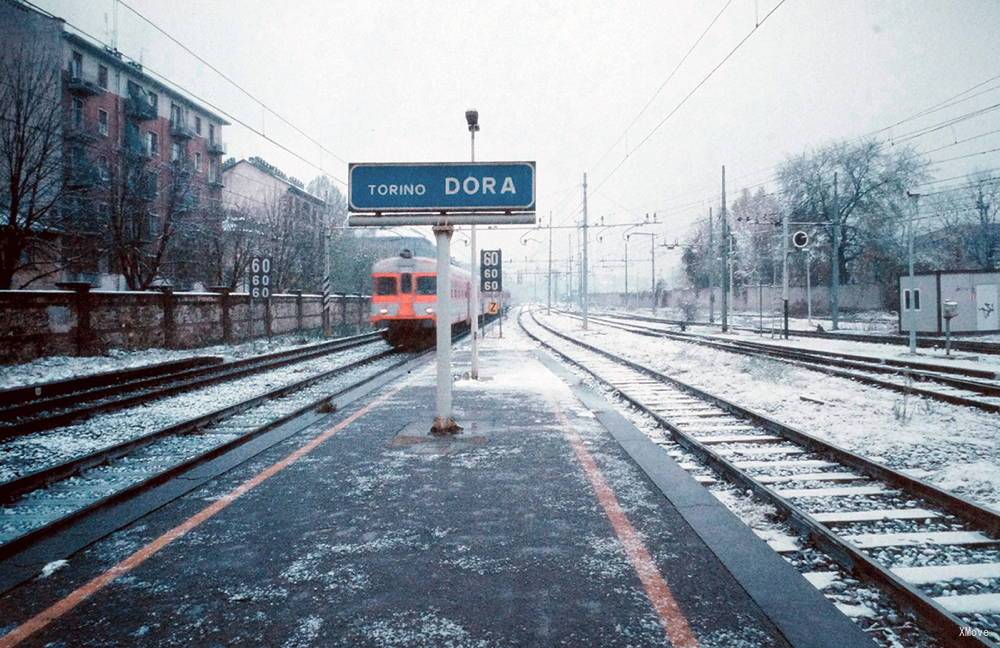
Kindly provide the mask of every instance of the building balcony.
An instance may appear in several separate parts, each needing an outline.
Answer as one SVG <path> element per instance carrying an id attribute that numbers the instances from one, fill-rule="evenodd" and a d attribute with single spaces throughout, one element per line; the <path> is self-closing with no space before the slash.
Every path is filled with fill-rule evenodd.
<path id="1" fill-rule="evenodd" d="M 99 183 L 101 176 L 98 168 L 93 164 L 88 161 L 80 160 L 79 161 L 68 163 L 65 171 L 66 177 L 66 186 L 70 189 L 83 189 L 92 187 Z"/>
<path id="2" fill-rule="evenodd" d="M 170 129 L 171 137 L 176 140 L 186 140 L 192 138 L 194 135 L 194 130 L 181 122 L 171 120 L 170 125 Z"/>
<path id="3" fill-rule="evenodd" d="M 77 124 L 72 121 L 68 121 L 64 126 L 63 133 L 64 137 L 68 140 L 85 143 L 91 143 L 97 140 L 101 136 L 96 127 L 87 125 L 82 123 Z"/>
<path id="4" fill-rule="evenodd" d="M 74 71 L 65 71 L 64 76 L 67 88 L 71 93 L 86 96 L 97 96 L 103 94 L 104 90 L 94 81 L 84 78 L 81 73 Z"/>
<path id="5" fill-rule="evenodd" d="M 125 109 L 128 116 L 143 121 L 155 120 L 157 117 L 157 109 L 149 103 L 148 99 L 143 95 L 134 95 L 129 97 L 125 101 Z"/>
<path id="6" fill-rule="evenodd" d="M 223 188 L 224 184 L 221 176 L 209 178 L 207 185 L 211 188 Z"/>
<path id="7" fill-rule="evenodd" d="M 150 159 L 152 156 L 145 141 L 139 136 L 135 135 L 126 135 L 121 147 L 123 152 L 129 157 L 137 161 L 144 161 Z"/>
<path id="8" fill-rule="evenodd" d="M 224 155 L 226 152 L 226 145 L 222 142 L 216 141 L 208 143 L 207 150 L 210 155 Z"/>

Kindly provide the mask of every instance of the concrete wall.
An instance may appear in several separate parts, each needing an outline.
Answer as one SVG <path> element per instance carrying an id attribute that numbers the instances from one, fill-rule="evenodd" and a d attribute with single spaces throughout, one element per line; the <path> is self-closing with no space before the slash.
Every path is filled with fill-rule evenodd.
<path id="1" fill-rule="evenodd" d="M 0 362 L 21 362 L 46 355 L 98 355 L 111 349 L 192 348 L 228 342 L 237 342 L 267 335 L 269 325 L 273 335 L 302 331 L 319 331 L 322 327 L 321 295 L 278 294 L 272 297 L 269 310 L 262 301 L 251 304 L 247 293 L 104 292 L 100 291 L 40 290 L 36 291 L 0 291 Z M 369 296 L 334 295 L 331 307 L 331 323 L 335 334 L 347 334 L 368 328 Z"/>
<path id="2" fill-rule="evenodd" d="M 764 312 L 779 310 L 782 302 L 782 286 L 745 286 L 737 289 L 730 307 L 735 311 L 755 312 L 762 308 Z M 884 298 L 881 286 L 876 284 L 840 286 L 839 302 L 842 313 L 883 309 Z M 808 311 L 807 296 L 811 291 L 812 315 L 825 315 L 829 313 L 829 286 L 812 286 L 809 292 L 805 286 L 789 286 L 789 311 L 794 316 L 804 316 Z M 659 306 L 680 308 L 694 304 L 695 319 L 707 319 L 710 301 L 709 289 L 698 290 L 690 289 L 674 289 L 661 292 Z M 630 295 L 632 305 L 649 305 L 649 291 L 639 295 Z M 716 313 L 720 312 L 722 295 L 721 288 L 714 288 Z"/>

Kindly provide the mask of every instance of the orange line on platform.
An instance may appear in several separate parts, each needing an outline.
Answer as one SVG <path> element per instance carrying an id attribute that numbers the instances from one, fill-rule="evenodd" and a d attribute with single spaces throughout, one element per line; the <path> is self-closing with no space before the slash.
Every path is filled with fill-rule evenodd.
<path id="1" fill-rule="evenodd" d="M 392 389 L 317 436 L 282 459 L 253 476 L 225 495 L 178 525 L 167 531 L 140 549 L 42 611 L 27 620 L 0 638 L 0 648 L 12 648 L 66 614 L 121 576 L 136 568 L 170 544 L 226 508 L 236 500 L 311 452 L 334 435 L 397 393 L 404 387 L 405 383 Z"/>
<path id="2" fill-rule="evenodd" d="M 555 410 L 574 453 L 594 491 L 597 499 L 611 524 L 645 590 L 647 597 L 657 614 L 673 648 L 698 648 L 699 644 L 686 618 L 640 536 L 623 511 L 615 495 L 580 436 L 571 425 L 559 404 L 554 402 Z"/>

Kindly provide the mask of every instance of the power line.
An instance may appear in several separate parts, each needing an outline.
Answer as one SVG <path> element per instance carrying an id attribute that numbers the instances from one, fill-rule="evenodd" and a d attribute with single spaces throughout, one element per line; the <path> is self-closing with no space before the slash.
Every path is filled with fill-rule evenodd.
<path id="1" fill-rule="evenodd" d="M 185 94 L 218 112 L 234 122 L 288 153 L 299 160 L 345 186 L 348 184 L 336 175 L 277 141 L 228 112 L 194 93 L 160 73 L 144 65 L 143 70 L 162 80 L 165 84 L 179 94 Z M 21 1 L 50 18 L 61 20 L 64 24 L 92 41 L 106 47 L 110 47 L 107 43 L 87 32 L 73 23 L 58 17 L 28 0 Z M 142 65 L 138 60 L 122 53 L 123 59 Z"/>
<path id="2" fill-rule="evenodd" d="M 614 142 L 598 159 L 594 164 L 592 168 L 596 168 L 603 160 L 622 140 L 654 101 L 660 93 L 673 78 L 695 49 L 730 5 L 733 0 L 727 0 L 718 13 L 716 14 L 665 79 L 642 108 L 631 121 L 621 134 Z"/>
<path id="3" fill-rule="evenodd" d="M 347 164 L 346 160 L 327 148 L 321 143 L 256 97 L 236 81 L 213 65 L 150 19 L 123 0 L 116 0 L 122 5 L 138 17 L 214 72 L 224 79 L 277 118 L 324 151 L 342 163 Z"/>
<path id="4" fill-rule="evenodd" d="M 704 76 L 680 102 L 632 149 L 633 153 L 640 148 L 675 114 L 749 39 L 774 13 L 784 5 L 787 0 L 780 0 L 777 5 L 770 10 L 726 55 L 708 74 Z M 629 157 L 625 156 L 612 170 L 606 177 L 593 188 L 595 192 L 608 181 Z"/>

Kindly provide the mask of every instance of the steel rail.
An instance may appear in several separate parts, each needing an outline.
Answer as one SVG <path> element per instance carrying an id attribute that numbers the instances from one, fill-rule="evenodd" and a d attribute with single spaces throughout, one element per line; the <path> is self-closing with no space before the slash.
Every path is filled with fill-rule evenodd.
<path id="1" fill-rule="evenodd" d="M 895 334 L 887 334 L 883 335 L 845 332 L 837 333 L 830 331 L 813 331 L 797 329 L 790 329 L 789 334 L 793 336 L 835 340 L 844 340 L 883 344 L 908 345 L 908 337 Z M 981 341 L 957 339 L 953 337 L 951 341 L 952 350 L 989 354 L 1000 354 L 1000 343 Z M 631 317 L 650 321 L 690 326 L 718 327 L 719 324 L 703 321 L 692 321 L 658 318 L 637 314 Z M 944 344 L 944 338 L 938 336 L 930 337 L 926 336 L 917 338 L 917 346 L 921 348 L 942 348 Z M 757 327 L 738 327 L 730 326 L 731 329 L 762 333 L 770 330 Z"/>
<path id="2" fill-rule="evenodd" d="M 775 507 L 796 530 L 822 549 L 847 571 L 877 585 L 906 609 L 910 610 L 949 646 L 997 647 L 988 637 L 962 636 L 961 628 L 968 625 L 929 597 L 867 556 L 851 543 L 814 518 L 807 512 L 749 474 L 654 411 L 638 397 L 630 394 L 612 380 L 533 333 L 523 323 L 523 311 L 517 321 L 530 337 L 568 362 L 584 371 L 615 392 L 631 405 L 649 416 L 670 433 L 676 442 L 699 457 L 728 480 L 752 491 Z M 530 316 L 537 326 L 563 340 L 716 406 L 730 414 L 855 470 L 870 478 L 886 482 L 929 501 L 996 538 L 1000 533 L 1000 514 L 918 479 L 914 478 L 747 408 L 556 330 L 538 321 L 532 311 Z"/>
<path id="3" fill-rule="evenodd" d="M 199 368 L 102 387 L 91 390 L 30 402 L 0 410 L 0 418 L 11 422 L 6 424 L 0 423 L 0 440 L 17 437 L 57 427 L 101 413 L 116 410 L 168 396 L 317 358 L 329 353 L 353 348 L 381 339 L 379 333 L 374 332 L 332 340 L 322 344 L 287 350 Z M 62 407 L 68 407 L 63 411 L 34 417 L 30 415 L 48 410 L 57 410 Z M 99 402 L 84 403 L 76 406 L 80 399 Z"/>
<path id="4" fill-rule="evenodd" d="M 921 382 L 936 383 L 989 396 L 1000 396 L 1000 383 L 985 383 L 938 374 L 926 370 L 898 369 L 878 364 L 874 358 L 869 363 L 848 359 L 839 359 L 838 354 L 822 352 L 815 354 L 810 350 L 788 349 L 742 341 L 721 340 L 678 332 L 657 330 L 634 325 L 620 324 L 598 316 L 590 318 L 603 325 L 650 337 L 661 337 L 745 355 L 770 357 L 778 361 L 906 394 L 922 396 L 953 404 L 967 406 L 994 413 L 1000 412 L 1000 403 L 993 403 L 958 394 L 951 394 L 881 379 L 853 371 L 838 369 L 833 367 L 850 368 L 864 372 L 898 375 Z M 568 316 L 579 319 L 577 315 L 566 312 Z"/>
<path id="5" fill-rule="evenodd" d="M 246 411 L 266 401 L 281 397 L 365 365 L 398 353 L 393 350 L 387 350 L 271 391 L 233 405 L 154 431 L 150 433 L 14 479 L 0 485 L 0 501 L 11 501 L 24 494 L 46 487 L 91 468 L 113 461 L 165 437 L 191 433 Z M 0 558 L 7 557 L 72 523 L 83 515 L 116 502 L 121 501 L 164 481 L 195 465 L 225 452 L 263 433 L 310 411 L 329 405 L 333 399 L 413 360 L 414 356 L 408 356 L 377 373 L 320 398 L 212 448 L 183 460 L 162 471 L 82 507 L 0 545 Z"/>

